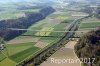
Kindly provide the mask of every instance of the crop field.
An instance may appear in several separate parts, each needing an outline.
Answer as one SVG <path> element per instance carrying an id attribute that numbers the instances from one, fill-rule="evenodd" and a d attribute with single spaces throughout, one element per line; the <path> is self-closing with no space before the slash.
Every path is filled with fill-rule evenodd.
<path id="1" fill-rule="evenodd" d="M 61 23 L 53 27 L 56 29 L 66 29 L 66 28 L 68 25 L 68 23 Z"/>
<path id="2" fill-rule="evenodd" d="M 0 54 L 0 61 L 4 60 L 6 57 L 1 51 Z"/>
<path id="3" fill-rule="evenodd" d="M 70 14 L 69 19 L 73 19 L 71 20 L 76 19 L 78 19 L 88 15 L 88 14 L 83 12 L 79 12 L 75 11 L 77 12 L 73 11 L 70 11 Z"/>
<path id="4" fill-rule="evenodd" d="M 25 17 L 25 13 L 28 12 L 40 12 L 38 11 L 42 8 L 34 9 L 27 9 L 21 10 L 17 8 L 20 6 L 22 6 L 26 4 L 21 4 L 17 5 L 19 4 L 13 5 L 15 4 L 10 4 L 6 6 L 0 6 L 0 7 L 4 9 L 4 11 L 0 12 L 0 20 L 11 19 L 15 19 L 23 17 Z M 34 6 L 36 5 L 34 4 L 35 5 L 27 4 L 26 5 L 35 7 Z"/>
<path id="5" fill-rule="evenodd" d="M 69 15 L 70 17 L 70 12 L 69 11 L 67 12 L 56 12 L 48 16 L 48 17 L 53 18 L 68 18 Z"/>
<path id="6" fill-rule="evenodd" d="M 59 16 L 55 19 L 59 19 L 64 20 L 69 18 L 66 16 Z"/>
<path id="7" fill-rule="evenodd" d="M 52 32 L 47 36 L 49 37 L 44 37 L 40 38 L 40 41 L 45 41 L 43 42 L 47 41 L 46 42 L 50 43 L 55 42 L 59 40 L 61 40 L 59 39 L 63 37 L 65 33 L 61 32 L 57 33 L 58 32 Z M 54 26 L 52 27 L 54 28 L 53 31 L 63 31 L 69 27 L 67 26 L 71 24 L 73 20 L 68 20 L 68 22 L 66 23 L 62 23 L 62 22 L 58 24 L 57 24 Z M 50 42 L 48 42 L 48 41 L 49 41 Z"/>
<path id="8" fill-rule="evenodd" d="M 89 2 L 89 4 L 83 6 L 82 4 L 78 4 L 82 1 L 66 1 L 65 0 L 59 1 L 57 0 L 53 1 L 39 0 L 35 0 L 32 2 L 31 0 L 29 1 L 23 0 L 25 1 L 20 1 L 16 3 L 12 1 L 11 3 L 8 3 L 8 5 L 0 4 L 0 20 L 4 20 L 5 23 L 1 22 L 1 28 L 4 24 L 4 26 L 9 29 L 5 29 L 8 31 L 1 30 L 1 39 L 3 38 L 0 43 L 0 66 L 17 66 L 22 65 L 19 63 L 28 63 L 28 65 L 26 66 L 32 66 L 32 64 L 36 64 L 34 65 L 39 66 L 38 64 L 45 60 L 55 52 L 59 50 L 60 48 L 65 47 L 68 49 L 71 49 L 66 46 L 63 46 L 68 43 L 66 42 L 77 40 L 78 42 L 78 37 L 80 37 L 86 33 L 99 27 L 100 27 L 100 19 L 99 19 L 96 17 L 92 16 L 94 13 L 92 15 L 92 11 L 88 13 L 91 9 L 89 6 L 91 6 L 91 2 Z M 61 53 L 64 55 L 66 53 L 65 50 L 65 49 L 60 51 L 60 55 Z M 73 46 L 68 44 L 70 44 L 77 43 L 75 42 L 67 44 L 72 48 L 73 50 L 74 46 L 72 47 Z M 71 52 L 70 50 L 66 50 L 69 54 Z M 97 9 L 96 12 L 99 12 L 99 9 Z M 13 23 L 6 23 L 8 22 L 15 22 Z M 7 39 L 10 41 L 5 41 Z M 84 3 L 84 1 L 83 0 L 82 3 Z M 6 35 L 2 35 L 3 33 Z M 58 51 L 58 55 L 60 56 Z M 90 16 L 92 17 L 87 17 Z M 84 17 L 87 16 L 86 18 Z M 7 20 L 10 19 L 12 20 Z M 88 9 L 89 7 L 89 11 Z M 96 14 L 94 15 L 96 16 Z M 75 31 L 75 35 L 74 33 Z M 4 39 L 4 43 L 3 41 Z M 40 54 L 40 58 L 39 56 Z M 11 4 L 12 3 L 14 4 Z M 34 18 L 35 17 L 37 18 Z M 82 22 L 79 22 L 80 21 Z"/>
<path id="9" fill-rule="evenodd" d="M 17 53 L 22 51 L 26 49 L 32 47 L 30 46 L 34 46 L 35 43 L 29 42 L 31 43 L 27 43 L 15 44 L 8 44 L 7 46 L 8 52 L 10 56 Z M 15 51 L 15 52 L 14 53 L 14 51 Z"/>
<path id="10" fill-rule="evenodd" d="M 100 26 L 100 20 L 94 17 L 89 17 L 89 18 L 82 21 L 78 29 L 78 31 L 81 31 L 81 32 L 76 32 L 75 36 L 81 36 L 84 35 L 86 33 L 99 27 Z M 82 32 L 83 31 L 83 32 Z"/>
<path id="11" fill-rule="evenodd" d="M 0 14 L 0 20 L 7 19 L 16 19 L 21 17 L 25 17 L 25 14 L 21 12 L 19 13 L 4 13 Z"/>
<path id="12" fill-rule="evenodd" d="M 25 33 L 23 34 L 26 35 L 33 35 L 37 33 L 35 30 L 41 30 L 43 28 L 39 27 L 37 27 L 29 30 Z"/>
<path id="13" fill-rule="evenodd" d="M 95 28 L 100 26 L 100 20 L 94 17 L 91 17 L 87 19 L 82 21 L 82 23 L 80 25 L 79 29 L 85 29 L 88 28 L 86 29 L 91 28 Z"/>
<path id="14" fill-rule="evenodd" d="M 52 32 L 55 31 L 65 31 L 74 20 L 72 20 L 69 18 L 70 14 L 70 12 L 56 12 L 50 15 L 45 19 L 38 22 L 35 22 L 37 23 L 31 25 L 26 32 L 19 36 L 13 39 L 5 44 L 7 48 L 4 50 L 3 51 L 3 52 L 4 53 L 0 52 L 0 66 L 3 66 L 5 61 L 7 64 L 8 62 L 8 66 L 16 66 L 14 65 L 25 60 L 31 56 L 33 57 L 38 51 L 39 53 L 42 48 L 42 50 L 47 47 L 49 46 L 47 45 L 53 44 L 55 42 L 59 41 L 65 33 L 61 32 L 57 33 L 59 32 Z M 40 10 L 37 9 L 35 10 L 29 9 L 25 10 L 19 10 L 24 13 L 25 12 L 36 12 Z M 18 14 L 17 17 L 19 17 L 23 15 L 20 13 L 21 15 Z M 10 16 L 14 14 L 9 14 L 11 15 L 7 15 Z M 39 31 L 34 31 L 36 30 L 41 30 Z M 49 32 L 45 32 L 46 31 L 51 31 Z M 40 32 L 43 31 L 44 31 L 44 32 Z"/>
<path id="15" fill-rule="evenodd" d="M 22 12 L 39 12 L 40 9 L 28 9 L 26 10 L 19 10 Z"/>
<path id="16" fill-rule="evenodd" d="M 28 28 L 31 30 L 32 30 L 34 31 L 28 31 L 22 35 L 34 35 L 32 36 L 20 36 L 15 39 L 20 39 L 31 38 L 35 38 L 35 36 L 48 36 L 46 37 L 36 37 L 39 38 L 39 41 L 50 43 L 56 40 L 56 39 L 60 39 L 65 33 L 61 32 L 60 33 L 54 32 L 53 31 L 63 31 L 68 28 L 68 27 L 73 21 L 74 20 L 67 19 L 63 22 L 60 23 L 56 22 L 58 23 L 54 22 L 51 21 L 57 21 L 55 20 L 51 20 L 47 22 L 46 18 L 45 20 L 42 21 L 32 25 L 32 26 Z M 43 32 L 34 32 L 35 29 L 36 30 L 45 31 Z M 50 31 L 52 32 L 45 32 L 46 31 Z"/>
<path id="17" fill-rule="evenodd" d="M 98 18 L 94 17 L 90 17 L 87 19 L 82 21 L 82 23 L 89 23 L 100 22 L 100 20 Z"/>
<path id="18" fill-rule="evenodd" d="M 14 44 L 7 44 L 6 47 L 7 47 L 9 56 L 10 56 L 17 53 L 18 52 L 23 51 L 25 49 L 29 48 L 35 44 L 36 43 L 28 42 L 30 43 L 26 43 Z M 16 50 L 16 51 L 15 52 L 15 50 Z M 6 52 L 5 51 L 5 53 L 6 53 Z"/>
<path id="19" fill-rule="evenodd" d="M 28 55 L 31 55 L 37 51 L 38 50 L 40 49 L 36 47 L 31 47 L 27 49 L 14 55 L 10 56 L 10 60 L 11 59 L 16 62 L 18 63 L 19 62 L 28 57 L 30 56 Z M 31 50 L 32 50 L 32 51 L 31 52 Z"/>
<path id="20" fill-rule="evenodd" d="M 17 63 L 8 58 L 7 58 L 3 60 L 1 64 L 0 62 L 0 66 L 7 66 L 5 65 L 10 66 L 15 66 L 16 64 Z"/>
<path id="21" fill-rule="evenodd" d="M 9 11 L 6 12 L 6 11 L 2 13 L 0 13 L 0 20 L 7 19 L 16 19 L 21 17 L 25 17 L 25 12 L 39 12 L 39 9 L 28 9 L 24 10 L 16 10 L 15 12 L 15 10 L 11 12 Z"/>
<path id="22" fill-rule="evenodd" d="M 47 36 L 52 32 L 45 32 L 46 31 L 53 31 L 53 28 L 45 28 L 41 29 L 42 30 L 40 31 L 38 32 L 34 35 L 41 36 Z M 43 31 L 42 33 L 41 31 L 42 31 Z"/>
<path id="23" fill-rule="evenodd" d="M 100 22 L 95 22 L 91 23 L 82 23 L 80 27 L 80 29 L 83 28 L 95 28 L 100 26 Z"/>
<path id="24" fill-rule="evenodd" d="M 33 38 L 33 36 L 19 36 L 14 39 L 22 39 L 29 38 Z"/>
<path id="25" fill-rule="evenodd" d="M 34 46 L 36 44 L 31 42 L 30 43 L 26 43 L 14 44 L 8 44 L 6 45 L 7 49 L 7 51 L 5 50 L 1 52 L 3 53 L 2 55 L 0 51 L 0 60 L 3 60 L 7 57 L 14 61 L 15 62 L 20 62 L 21 61 L 30 55 L 31 55 L 35 52 L 41 48 L 38 48 Z M 32 50 L 34 51 L 29 51 Z M 4 54 L 4 55 L 3 56 L 3 54 Z"/>

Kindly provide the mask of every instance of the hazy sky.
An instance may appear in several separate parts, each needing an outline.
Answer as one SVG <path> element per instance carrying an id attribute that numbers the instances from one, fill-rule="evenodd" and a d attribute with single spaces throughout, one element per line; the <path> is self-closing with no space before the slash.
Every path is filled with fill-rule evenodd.
<path id="1" fill-rule="evenodd" d="M 25 1 L 39 1 L 37 0 L 0 0 L 1 4 L 2 3 L 14 2 Z"/>
<path id="2" fill-rule="evenodd" d="M 14 1 L 15 2 L 20 0 L 0 0 L 1 3 L 13 2 Z"/>
<path id="3" fill-rule="evenodd" d="M 0 0 L 0 2 L 14 2 L 25 1 L 40 1 L 38 0 Z M 50 1 L 48 0 L 39 0 L 42 1 Z M 55 0 L 55 1 L 56 1 L 57 0 Z"/>
<path id="4" fill-rule="evenodd" d="M 20 1 L 18 0 L 0 0 L 0 2 L 4 2 L 15 1 Z"/>

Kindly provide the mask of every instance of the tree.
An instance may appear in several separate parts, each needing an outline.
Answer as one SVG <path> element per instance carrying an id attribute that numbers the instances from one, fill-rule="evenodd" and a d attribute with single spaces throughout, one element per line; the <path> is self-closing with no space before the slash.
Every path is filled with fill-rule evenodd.
<path id="1" fill-rule="evenodd" d="M 76 43 L 75 49 L 76 53 L 79 58 L 87 58 L 87 60 L 88 62 L 90 60 L 91 64 L 91 66 L 93 66 L 95 63 L 96 66 L 100 66 L 100 29 L 93 31 L 91 31 L 87 33 L 83 36 L 82 36 L 77 44 Z M 87 63 L 83 63 L 86 65 L 89 63 L 87 62 Z M 93 58 L 95 58 L 94 62 L 93 63 Z M 89 59 L 89 58 L 90 58 L 90 59 Z"/>
<path id="2" fill-rule="evenodd" d="M 0 37 L 0 44 L 4 44 L 5 43 L 4 39 Z"/>

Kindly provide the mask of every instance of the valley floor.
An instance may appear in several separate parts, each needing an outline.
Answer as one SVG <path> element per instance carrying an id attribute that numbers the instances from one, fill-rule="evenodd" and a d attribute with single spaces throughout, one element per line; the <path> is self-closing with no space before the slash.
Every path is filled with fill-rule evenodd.
<path id="1" fill-rule="evenodd" d="M 80 61 L 74 62 L 75 61 L 78 60 L 79 60 L 74 51 L 74 47 L 77 42 L 75 41 L 71 41 L 69 42 L 64 46 L 66 47 L 64 47 L 59 50 L 48 59 L 46 60 L 48 61 L 46 61 L 39 66 L 81 66 L 81 65 Z M 69 62 L 69 61 L 65 63 L 61 62 L 59 62 L 63 60 L 64 59 L 68 59 L 66 60 L 70 59 L 71 61 L 74 60 L 74 61 L 72 62 Z M 54 62 L 52 61 L 55 60 Z M 58 60 L 59 60 L 59 61 L 58 61 Z"/>

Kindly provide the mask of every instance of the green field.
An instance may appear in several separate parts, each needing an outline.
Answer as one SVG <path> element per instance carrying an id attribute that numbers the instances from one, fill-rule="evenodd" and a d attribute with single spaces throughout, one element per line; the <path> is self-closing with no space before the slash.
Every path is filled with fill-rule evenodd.
<path id="1" fill-rule="evenodd" d="M 33 36 L 19 36 L 14 39 L 22 39 L 29 38 L 33 38 Z"/>
<path id="2" fill-rule="evenodd" d="M 32 47 L 33 45 L 33 48 L 35 43 L 29 42 L 30 43 L 26 43 L 14 44 L 7 44 L 6 46 L 7 48 L 6 49 L 2 51 L 2 54 L 0 51 L 0 60 L 2 60 L 6 58 L 7 57 L 11 57 L 26 50 Z M 23 53 L 23 55 L 24 55 L 24 54 Z"/>
<path id="3" fill-rule="evenodd" d="M 68 23 L 61 23 L 53 27 L 56 29 L 66 29 L 66 28 L 68 25 Z"/>
<path id="4" fill-rule="evenodd" d="M 1 20 L 8 19 L 17 19 L 18 17 L 17 18 L 17 13 L 2 13 L 1 15 L 0 13 L 0 18 Z"/>
<path id="5" fill-rule="evenodd" d="M 3 55 L 0 51 L 0 60 L 3 60 L 0 62 L 0 66 L 6 65 L 3 63 L 7 62 L 5 63 L 9 63 L 8 66 L 15 66 L 15 64 L 16 64 L 28 59 L 28 58 L 32 57 L 42 50 L 43 50 L 54 43 L 59 41 L 65 33 L 61 32 L 63 33 L 57 33 L 52 31 L 62 31 L 63 31 L 69 27 L 69 25 L 74 21 L 70 19 L 66 19 L 70 16 L 70 12 L 65 13 L 67 12 L 56 13 L 55 11 L 55 13 L 50 15 L 45 19 L 34 24 L 28 28 L 29 30 L 21 35 L 22 36 L 17 36 L 19 37 L 14 38 L 14 40 L 18 40 L 31 39 L 33 38 L 34 41 L 36 37 L 37 39 L 38 37 L 38 41 L 36 42 L 32 41 L 34 42 L 18 43 L 19 44 L 15 43 L 17 44 L 10 43 L 12 44 L 6 44 L 6 47 L 8 47 L 4 50 L 3 51 L 4 54 Z M 44 44 L 47 43 L 48 45 L 46 47 L 42 48 L 37 47 L 36 44 L 39 42 L 43 42 Z M 29 9 L 25 10 L 20 10 L 20 12 L 38 12 L 39 10 L 40 9 L 33 10 L 35 9 Z M 8 18 L 6 17 L 11 16 L 10 18 L 17 18 L 14 15 L 15 13 L 11 14 L 9 14 L 4 16 L 4 18 Z M 47 31 L 51 31 L 52 32 L 45 32 L 33 31 L 35 30 Z M 58 20 L 61 19 L 60 21 Z M 26 35 L 28 36 L 23 36 Z M 65 21 L 66 20 L 68 21 Z M 4 55 L 5 54 L 7 55 Z"/>
<path id="6" fill-rule="evenodd" d="M 83 20 L 79 26 L 78 31 L 85 31 L 83 32 L 76 32 L 75 34 L 76 38 L 77 36 L 81 36 L 90 31 L 95 29 L 100 26 L 100 20 L 94 17 L 90 17 L 88 18 Z"/>
<path id="7" fill-rule="evenodd" d="M 17 63 L 22 61 L 31 55 L 35 53 L 36 53 L 36 50 L 37 52 L 40 48 L 35 47 L 31 47 L 23 51 L 13 55 L 9 57 L 11 59 L 16 62 L 17 62 Z"/>
<path id="8" fill-rule="evenodd" d="M 35 43 L 29 42 L 31 43 L 27 43 L 15 44 L 11 44 L 7 45 L 7 47 L 9 55 L 10 56 L 22 51 L 28 49 L 26 48 L 31 48 L 29 47 L 34 46 Z"/>
<path id="9" fill-rule="evenodd" d="M 15 62 L 8 58 L 7 58 L 3 60 L 2 63 L 0 61 L 0 66 L 16 66 L 16 62 Z"/>
<path id="10" fill-rule="evenodd" d="M 10 41 L 6 42 L 5 43 L 6 48 L 4 50 L 0 51 L 0 66 L 16 66 L 16 64 L 18 64 L 22 62 L 30 60 L 30 58 L 36 57 L 35 56 L 39 53 L 43 51 L 43 50 L 48 48 L 50 46 L 56 43 L 57 41 L 57 44 L 59 40 L 62 39 L 63 36 L 65 36 L 65 32 L 52 32 L 55 31 L 64 31 L 68 29 L 69 27 L 74 21 L 75 20 L 83 17 L 83 16 L 81 17 L 79 16 L 77 17 L 71 15 L 75 15 L 80 14 L 84 15 L 86 13 L 81 12 L 80 13 L 81 9 L 80 7 L 76 8 L 74 8 L 75 6 L 68 8 L 70 7 L 63 6 L 67 8 L 60 8 L 61 4 L 57 4 L 56 7 L 54 7 L 56 11 L 53 13 L 47 16 L 45 19 L 35 23 L 30 26 L 27 31 L 19 36 L 18 36 L 15 38 L 11 40 L 12 42 L 11 44 Z M 3 19 L 14 19 L 23 17 L 27 17 L 26 16 L 25 14 L 29 12 L 33 13 L 34 12 L 39 12 L 41 8 L 42 7 L 34 9 L 30 8 L 28 10 L 27 7 L 28 7 L 32 6 L 32 7 L 36 6 L 36 4 L 30 3 L 23 3 L 21 4 L 10 4 L 7 6 L 2 6 L 5 10 L 5 11 L 0 13 L 0 17 L 1 21 Z M 82 21 L 80 25 L 79 26 L 78 31 L 91 31 L 88 29 L 92 28 L 95 28 L 99 26 L 100 26 L 100 20 L 94 17 L 89 17 L 91 18 L 88 18 Z M 83 32 L 77 33 L 79 32 L 75 33 L 75 35 L 81 36 L 86 32 Z M 40 46 L 44 45 L 43 48 Z M 17 8 L 20 7 L 21 7 L 22 5 L 22 8 Z M 40 30 L 41 31 L 36 31 L 36 30 Z M 24 8 L 26 7 L 26 8 L 26 9 L 22 9 Z M 13 43 L 14 41 L 17 43 Z M 72 11 L 70 11 L 68 10 L 72 10 Z M 73 11 L 73 10 L 77 10 L 75 11 Z M 42 15 L 44 15 L 43 13 Z M 10 7 L 12 8 L 9 8 Z"/>
<path id="11" fill-rule="evenodd" d="M 80 29 L 83 28 L 95 28 L 100 26 L 100 22 L 95 22 L 91 23 L 82 23 L 80 27 Z"/>
<path id="12" fill-rule="evenodd" d="M 60 16 L 65 17 L 66 15 L 66 17 L 70 16 L 71 12 L 70 14 L 70 11 L 65 12 L 67 11 L 63 12 L 56 12 L 48 16 L 48 17 L 53 18 Z"/>
<path id="13" fill-rule="evenodd" d="M 39 12 L 40 9 L 28 9 L 26 10 L 19 10 L 22 12 Z"/>
<path id="14" fill-rule="evenodd" d="M 5 11 L 0 13 L 0 20 L 11 19 L 15 19 L 23 17 L 25 17 L 25 12 L 38 12 L 38 9 L 29 9 L 31 10 L 28 9 L 26 10 L 20 10 L 22 11 L 18 10 L 10 11 Z"/>
<path id="15" fill-rule="evenodd" d="M 21 10 L 17 8 L 21 7 L 25 8 L 22 6 L 28 7 L 26 6 L 31 7 L 33 7 L 37 5 L 35 4 L 23 3 L 19 4 L 21 3 L 18 4 L 10 3 L 8 4 L 0 4 L 0 8 L 4 11 L 0 11 L 0 20 L 14 19 L 21 18 L 21 17 L 25 17 L 25 13 L 28 12 L 40 12 L 38 11 L 42 8 L 32 9 L 26 9 L 28 8 L 24 9 Z M 3 5 L 3 6 L 2 7 L 2 5 Z"/>
<path id="16" fill-rule="evenodd" d="M 0 54 L 0 61 L 4 60 L 6 57 L 1 51 Z"/>

